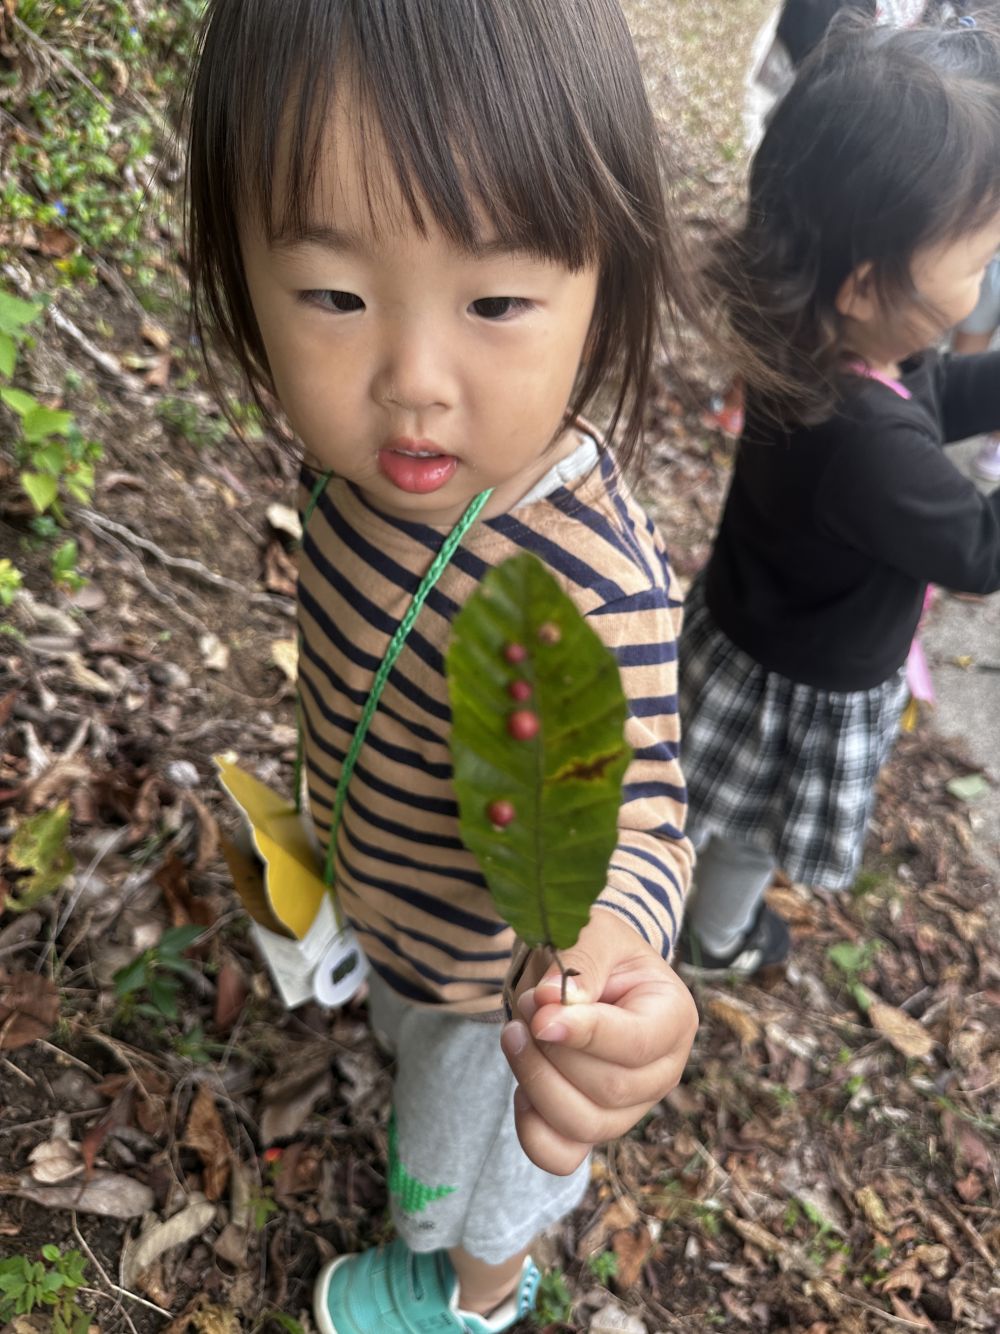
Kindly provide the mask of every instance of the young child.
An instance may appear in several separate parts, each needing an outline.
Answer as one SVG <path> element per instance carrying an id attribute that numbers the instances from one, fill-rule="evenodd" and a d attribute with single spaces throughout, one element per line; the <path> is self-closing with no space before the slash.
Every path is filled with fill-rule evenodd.
<path id="1" fill-rule="evenodd" d="M 601 391 L 624 456 L 634 453 L 663 310 L 685 304 L 685 264 L 663 199 L 654 126 L 618 0 L 468 0 L 440 5 L 409 0 L 212 0 L 191 96 L 189 249 L 196 316 L 207 348 L 223 341 L 266 407 L 274 396 L 304 447 L 304 534 L 299 581 L 300 666 L 305 768 L 312 817 L 322 844 L 335 846 L 336 894 L 371 963 L 370 1016 L 397 1051 L 388 1177 L 397 1241 L 327 1265 L 316 1284 L 316 1320 L 324 1334 L 503 1330 L 532 1306 L 538 1273 L 528 1256 L 532 1239 L 582 1199 L 590 1145 L 625 1132 L 678 1080 L 697 1024 L 691 999 L 668 964 L 690 871 L 676 709 L 677 597 L 661 540 L 623 482 L 614 453 L 579 416 Z M 631 708 L 626 737 L 634 747 L 607 884 L 576 947 L 564 953 L 577 1003 L 562 1007 L 554 968 L 520 997 L 520 1016 L 501 1030 L 501 990 L 514 942 L 459 834 L 448 747 L 449 709 L 443 662 L 453 616 L 489 569 L 522 549 L 544 559 L 617 657 Z M 376 672 L 419 587 L 431 587 L 390 675 L 348 786 L 341 820 L 331 841 L 332 810 L 342 765 Z M 435 559 L 462 533 L 449 560 Z"/>
<path id="2" fill-rule="evenodd" d="M 857 871 L 877 774 L 892 745 L 905 695 L 903 668 L 929 583 L 984 594 L 1000 588 L 1000 493 L 987 500 L 946 458 L 941 445 L 1000 425 L 1000 355 L 946 358 L 930 349 L 974 307 L 983 273 L 1000 243 L 1000 57 L 996 41 L 980 28 L 955 25 L 947 29 L 854 29 L 836 34 L 810 58 L 774 116 L 752 166 L 746 220 L 716 253 L 715 272 L 732 329 L 761 358 L 755 383 L 771 387 L 751 392 L 727 501 L 709 564 L 690 589 L 681 648 L 681 707 L 692 838 L 699 853 L 684 945 L 686 960 L 707 971 L 748 973 L 788 955 L 788 929 L 762 902 L 776 866 L 797 880 L 830 890 L 849 887 Z"/>

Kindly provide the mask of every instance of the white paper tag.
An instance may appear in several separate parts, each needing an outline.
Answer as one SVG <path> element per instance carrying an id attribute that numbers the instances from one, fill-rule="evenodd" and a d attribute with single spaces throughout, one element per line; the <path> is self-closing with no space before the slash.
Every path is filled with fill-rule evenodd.
<path id="1" fill-rule="evenodd" d="M 312 998 L 327 1006 L 343 1004 L 357 991 L 367 975 L 367 962 L 354 933 L 349 926 L 339 927 L 331 899 L 328 895 L 321 903 L 314 922 L 301 940 L 295 940 L 270 931 L 255 922 L 251 922 L 251 933 L 266 962 L 284 1004 L 289 1008 L 296 1008 Z"/>

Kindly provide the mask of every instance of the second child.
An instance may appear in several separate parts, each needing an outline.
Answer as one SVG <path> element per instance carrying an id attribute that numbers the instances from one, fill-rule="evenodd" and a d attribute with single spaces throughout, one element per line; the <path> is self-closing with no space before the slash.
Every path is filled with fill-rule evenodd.
<path id="1" fill-rule="evenodd" d="M 776 866 L 801 882 L 831 890 L 849 887 L 857 873 L 877 774 L 892 747 L 905 697 L 904 665 L 929 583 L 982 595 L 1000 589 L 1000 491 L 985 499 L 948 459 L 942 445 L 1000 427 L 1000 355 L 942 357 L 934 345 L 975 307 L 984 272 L 1000 245 L 1000 49 L 983 28 L 958 25 L 901 31 L 849 27 L 832 35 L 805 63 L 791 91 L 776 110 L 752 166 L 746 219 L 717 254 L 716 273 L 730 325 L 747 348 L 757 349 L 765 391 L 751 391 L 724 513 L 708 565 L 689 593 L 681 650 L 681 709 L 692 837 L 699 852 L 683 950 L 690 965 L 711 972 L 749 973 L 788 954 L 788 928 L 763 902 Z"/>

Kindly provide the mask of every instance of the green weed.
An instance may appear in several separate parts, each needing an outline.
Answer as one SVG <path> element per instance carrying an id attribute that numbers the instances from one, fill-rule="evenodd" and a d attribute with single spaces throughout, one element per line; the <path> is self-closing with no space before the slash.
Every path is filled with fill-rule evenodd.
<path id="1" fill-rule="evenodd" d="M 79 1307 L 74 1296 L 83 1285 L 86 1261 L 80 1252 L 73 1250 L 62 1253 L 58 1247 L 50 1244 L 42 1247 L 40 1260 L 31 1260 L 22 1255 L 0 1260 L 0 1323 L 12 1322 L 16 1316 L 30 1316 L 35 1309 L 51 1308 L 53 1334 L 86 1334 L 90 1321 L 89 1315 Z"/>
<path id="2" fill-rule="evenodd" d="M 205 931 L 202 926 L 188 925 L 167 930 L 156 945 L 146 949 L 129 964 L 116 972 L 113 977 L 115 993 L 119 1000 L 119 1015 L 126 1023 L 134 1014 L 176 1023 L 178 1017 L 178 1001 L 181 983 L 180 979 L 195 976 L 195 969 L 180 956 Z M 149 1001 L 139 1002 L 138 997 L 144 993 Z"/>

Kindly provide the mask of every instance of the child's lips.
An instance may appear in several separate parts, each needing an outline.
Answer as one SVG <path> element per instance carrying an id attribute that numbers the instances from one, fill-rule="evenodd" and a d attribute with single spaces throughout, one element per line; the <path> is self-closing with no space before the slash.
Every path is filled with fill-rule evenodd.
<path id="1" fill-rule="evenodd" d="M 458 457 L 441 452 L 431 441 L 406 439 L 395 441 L 379 450 L 377 461 L 380 472 L 398 489 L 413 494 L 427 494 L 438 490 L 451 479 L 458 467 Z"/>

